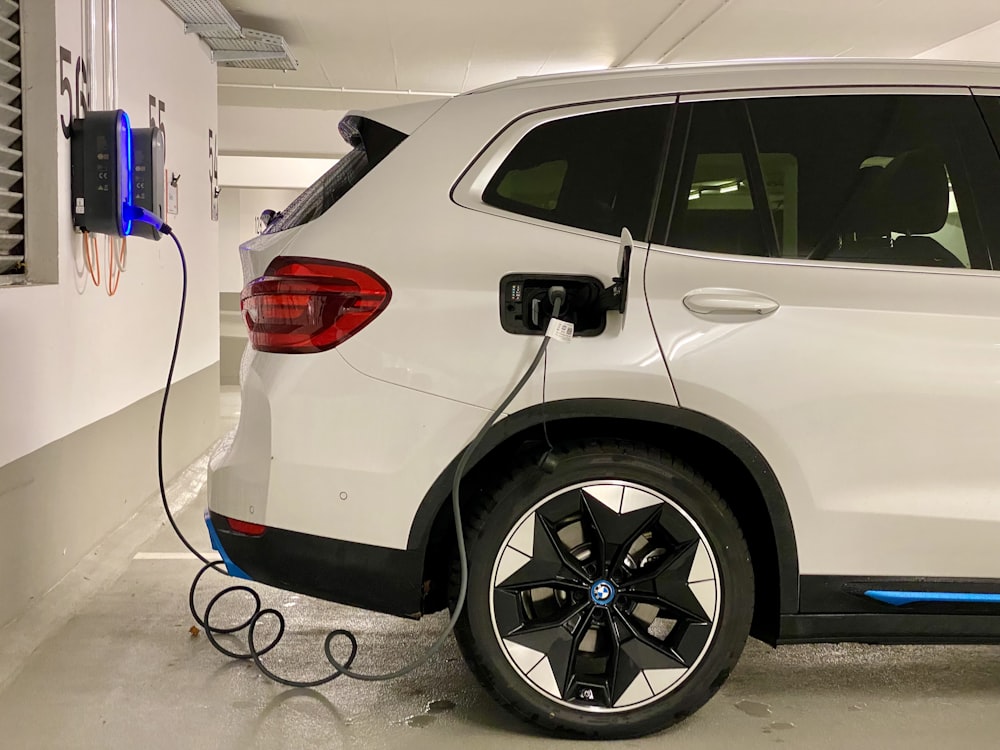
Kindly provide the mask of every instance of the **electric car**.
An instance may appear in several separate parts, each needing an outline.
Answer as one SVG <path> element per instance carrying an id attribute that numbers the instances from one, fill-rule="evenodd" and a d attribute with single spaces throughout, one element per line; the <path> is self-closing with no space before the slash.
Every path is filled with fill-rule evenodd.
<path id="1" fill-rule="evenodd" d="M 339 129 L 353 150 L 240 249 L 246 283 L 241 300 L 250 340 L 242 365 L 242 412 L 234 440 L 210 462 L 209 522 L 232 574 L 333 601 L 413 619 L 455 605 L 460 575 L 450 493 L 460 455 L 530 366 L 554 316 L 574 326 L 573 337 L 553 338 L 540 365 L 472 454 L 460 490 L 470 586 L 455 636 L 472 671 L 501 704 L 550 732 L 605 738 L 635 736 L 661 729 L 699 709 L 734 669 L 748 634 L 774 645 L 809 642 L 1000 642 L 1000 283 L 1000 67 L 957 63 L 853 60 L 710 64 L 526 78 L 446 99 L 345 116 Z"/>

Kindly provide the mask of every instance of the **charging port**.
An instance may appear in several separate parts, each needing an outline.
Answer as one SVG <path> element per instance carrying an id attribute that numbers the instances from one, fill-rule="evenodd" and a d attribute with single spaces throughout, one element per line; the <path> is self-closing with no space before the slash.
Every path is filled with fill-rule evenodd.
<path id="1" fill-rule="evenodd" d="M 604 286 L 598 279 L 589 276 L 530 274 L 509 274 L 502 278 L 500 284 L 500 319 L 503 329 L 509 333 L 521 335 L 543 335 L 552 315 L 552 304 L 549 298 L 549 289 L 554 286 L 564 287 L 566 291 L 566 300 L 560 311 L 559 318 L 574 323 L 574 336 L 598 336 L 606 329 L 606 310 L 602 305 L 601 296 Z"/>

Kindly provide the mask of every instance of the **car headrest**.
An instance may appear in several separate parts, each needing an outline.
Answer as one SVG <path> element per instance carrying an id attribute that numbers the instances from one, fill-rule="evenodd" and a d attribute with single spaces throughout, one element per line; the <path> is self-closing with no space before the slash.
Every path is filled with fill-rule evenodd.
<path id="1" fill-rule="evenodd" d="M 891 231 L 904 234 L 932 234 L 941 229 L 947 220 L 949 201 L 948 175 L 943 159 L 926 150 L 913 150 L 897 155 L 885 169 L 884 195 L 885 207 Z"/>
<path id="2" fill-rule="evenodd" d="M 841 223 L 845 230 L 858 237 L 873 237 L 888 236 L 890 229 L 885 209 L 884 190 L 884 168 L 880 165 L 862 165 L 857 177 L 856 186 L 852 193 L 851 199 Z"/>

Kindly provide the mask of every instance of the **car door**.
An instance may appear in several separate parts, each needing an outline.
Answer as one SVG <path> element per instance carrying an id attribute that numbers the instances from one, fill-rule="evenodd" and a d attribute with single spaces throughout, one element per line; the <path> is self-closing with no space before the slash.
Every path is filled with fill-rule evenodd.
<path id="1" fill-rule="evenodd" d="M 650 312 L 681 405 L 723 420 L 753 442 L 772 466 L 789 503 L 800 557 L 800 572 L 805 576 L 974 577 L 1000 578 L 1000 437 L 1000 279 L 991 269 L 988 240 L 997 236 L 998 156 L 969 89 L 793 91 L 681 98 L 666 179 L 676 188 L 659 209 L 645 276 Z"/>

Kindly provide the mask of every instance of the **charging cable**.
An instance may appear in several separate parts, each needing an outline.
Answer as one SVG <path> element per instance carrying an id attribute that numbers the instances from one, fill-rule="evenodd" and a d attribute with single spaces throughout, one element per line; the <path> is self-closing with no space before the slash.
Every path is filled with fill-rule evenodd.
<path id="1" fill-rule="evenodd" d="M 263 664 L 261 658 L 277 646 L 285 632 L 285 618 L 277 609 L 263 608 L 260 596 L 254 589 L 244 585 L 231 586 L 217 592 L 199 616 L 195 602 L 196 589 L 204 574 L 210 569 L 225 574 L 221 561 L 210 561 L 191 544 L 180 530 L 170 510 L 166 495 L 163 462 L 163 438 L 165 418 L 183 327 L 188 285 L 187 265 L 182 245 L 170 227 L 149 212 L 136 208 L 132 219 L 150 224 L 175 242 L 181 265 L 182 285 L 177 327 L 159 417 L 157 437 L 157 464 L 160 495 L 168 521 L 179 540 L 204 565 L 193 580 L 189 592 L 189 608 L 193 617 L 216 649 L 227 656 L 238 659 L 252 659 L 261 672 L 277 683 L 294 688 L 316 687 L 328 683 L 342 675 L 362 681 L 385 681 L 405 675 L 425 664 L 438 653 L 454 629 L 467 599 L 469 567 L 461 511 L 461 482 L 470 461 L 487 434 L 528 382 L 545 355 L 551 338 L 566 340 L 572 336 L 572 325 L 557 319 L 566 302 L 566 290 L 562 287 L 550 287 L 549 298 L 554 308 L 549 327 L 530 364 L 515 386 L 492 413 L 463 452 L 457 464 L 452 483 L 452 506 L 460 572 L 460 584 L 454 608 L 447 625 L 422 656 L 398 669 L 380 674 L 370 674 L 354 671 L 351 666 L 358 652 L 357 637 L 346 628 L 329 631 L 324 642 L 324 654 L 334 671 L 325 677 L 309 681 L 291 680 L 276 674 Z M 210 624 L 211 611 L 222 598 L 235 593 L 246 594 L 254 601 L 253 613 L 245 620 L 231 627 L 219 627 Z M 262 647 L 256 642 L 256 629 L 260 621 L 267 617 L 275 618 L 278 628 L 270 642 Z M 247 630 L 248 652 L 233 651 L 220 643 L 217 636 L 235 634 Z M 332 654 L 333 642 L 340 637 L 350 645 L 349 655 L 342 663 Z"/>

